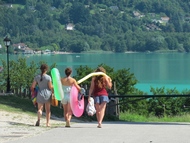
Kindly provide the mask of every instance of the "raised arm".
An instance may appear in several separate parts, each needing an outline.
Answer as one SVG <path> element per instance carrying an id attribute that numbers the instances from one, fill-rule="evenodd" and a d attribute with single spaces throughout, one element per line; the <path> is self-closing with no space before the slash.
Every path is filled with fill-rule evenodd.
<path id="1" fill-rule="evenodd" d="M 108 76 L 106 76 L 107 87 L 110 89 L 112 88 L 112 81 L 110 77 Z"/>

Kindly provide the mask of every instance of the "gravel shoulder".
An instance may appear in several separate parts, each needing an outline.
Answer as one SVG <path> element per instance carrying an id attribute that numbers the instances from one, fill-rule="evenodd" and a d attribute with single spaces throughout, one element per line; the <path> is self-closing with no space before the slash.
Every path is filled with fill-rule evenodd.
<path id="1" fill-rule="evenodd" d="M 3 111 L 0 110 L 0 142 L 2 143 L 14 140 L 21 138 L 29 137 L 30 136 L 34 136 L 43 132 L 59 126 L 64 126 L 65 123 L 63 119 L 54 117 L 52 117 L 50 121 L 51 125 L 51 127 L 46 127 L 46 122 L 45 115 L 42 116 L 41 122 L 41 126 L 39 127 L 34 126 L 37 119 L 37 114 L 36 116 L 27 114 L 25 113 L 19 113 Z"/>

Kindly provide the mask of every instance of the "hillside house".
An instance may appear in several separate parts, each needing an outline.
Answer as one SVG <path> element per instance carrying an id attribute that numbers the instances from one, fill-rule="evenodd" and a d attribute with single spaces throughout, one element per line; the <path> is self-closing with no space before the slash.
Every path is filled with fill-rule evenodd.
<path id="1" fill-rule="evenodd" d="M 23 43 L 19 43 L 17 44 L 13 44 L 13 48 L 16 49 L 16 48 L 19 49 L 24 49 L 28 46 Z"/>
<path id="2" fill-rule="evenodd" d="M 162 24 L 163 23 L 168 23 L 168 22 L 170 18 L 168 17 L 161 17 Z"/>
<path id="3" fill-rule="evenodd" d="M 66 30 L 74 30 L 74 24 L 70 23 L 66 25 Z"/>
<path id="4" fill-rule="evenodd" d="M 160 31 L 161 29 L 157 26 L 153 24 L 146 24 L 146 29 L 150 31 L 155 31 L 156 30 Z"/>
<path id="5" fill-rule="evenodd" d="M 20 52 L 18 53 L 29 54 L 33 54 L 34 53 L 33 50 L 28 47 L 27 46 L 27 45 L 23 43 L 19 43 L 17 44 L 13 44 L 13 47 L 14 51 L 18 51 L 15 53 Z"/>
<path id="6" fill-rule="evenodd" d="M 4 6 L 9 8 L 13 8 L 13 5 L 11 4 L 4 4 Z"/>
<path id="7" fill-rule="evenodd" d="M 27 47 L 27 48 L 24 49 L 22 53 L 25 54 L 33 54 L 35 52 L 33 50 Z"/>
<path id="8" fill-rule="evenodd" d="M 137 11 L 133 11 L 133 13 L 134 17 L 139 18 L 141 18 L 145 16 L 144 14 L 141 14 Z"/>
<path id="9" fill-rule="evenodd" d="M 47 49 L 43 51 L 42 50 L 42 54 L 51 54 L 51 50 Z"/>

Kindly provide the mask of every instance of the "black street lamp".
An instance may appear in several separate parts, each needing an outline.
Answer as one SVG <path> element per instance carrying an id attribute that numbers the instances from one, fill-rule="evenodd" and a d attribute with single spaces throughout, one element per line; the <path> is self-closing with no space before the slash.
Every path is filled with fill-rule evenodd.
<path id="1" fill-rule="evenodd" d="M 8 93 L 12 92 L 10 90 L 10 83 L 9 70 L 9 51 L 8 53 L 9 50 L 8 49 L 10 45 L 11 40 L 6 36 L 4 40 L 4 43 L 7 48 L 7 66 L 8 70 L 7 83 L 7 93 Z"/>

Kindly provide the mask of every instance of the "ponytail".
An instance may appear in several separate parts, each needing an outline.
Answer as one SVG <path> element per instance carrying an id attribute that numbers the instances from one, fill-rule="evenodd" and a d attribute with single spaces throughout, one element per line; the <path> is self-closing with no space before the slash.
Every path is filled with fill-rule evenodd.
<path id="1" fill-rule="evenodd" d="M 46 64 L 42 64 L 40 68 L 41 70 L 41 77 L 40 81 L 44 80 L 43 79 L 43 74 L 48 70 L 48 66 Z"/>

